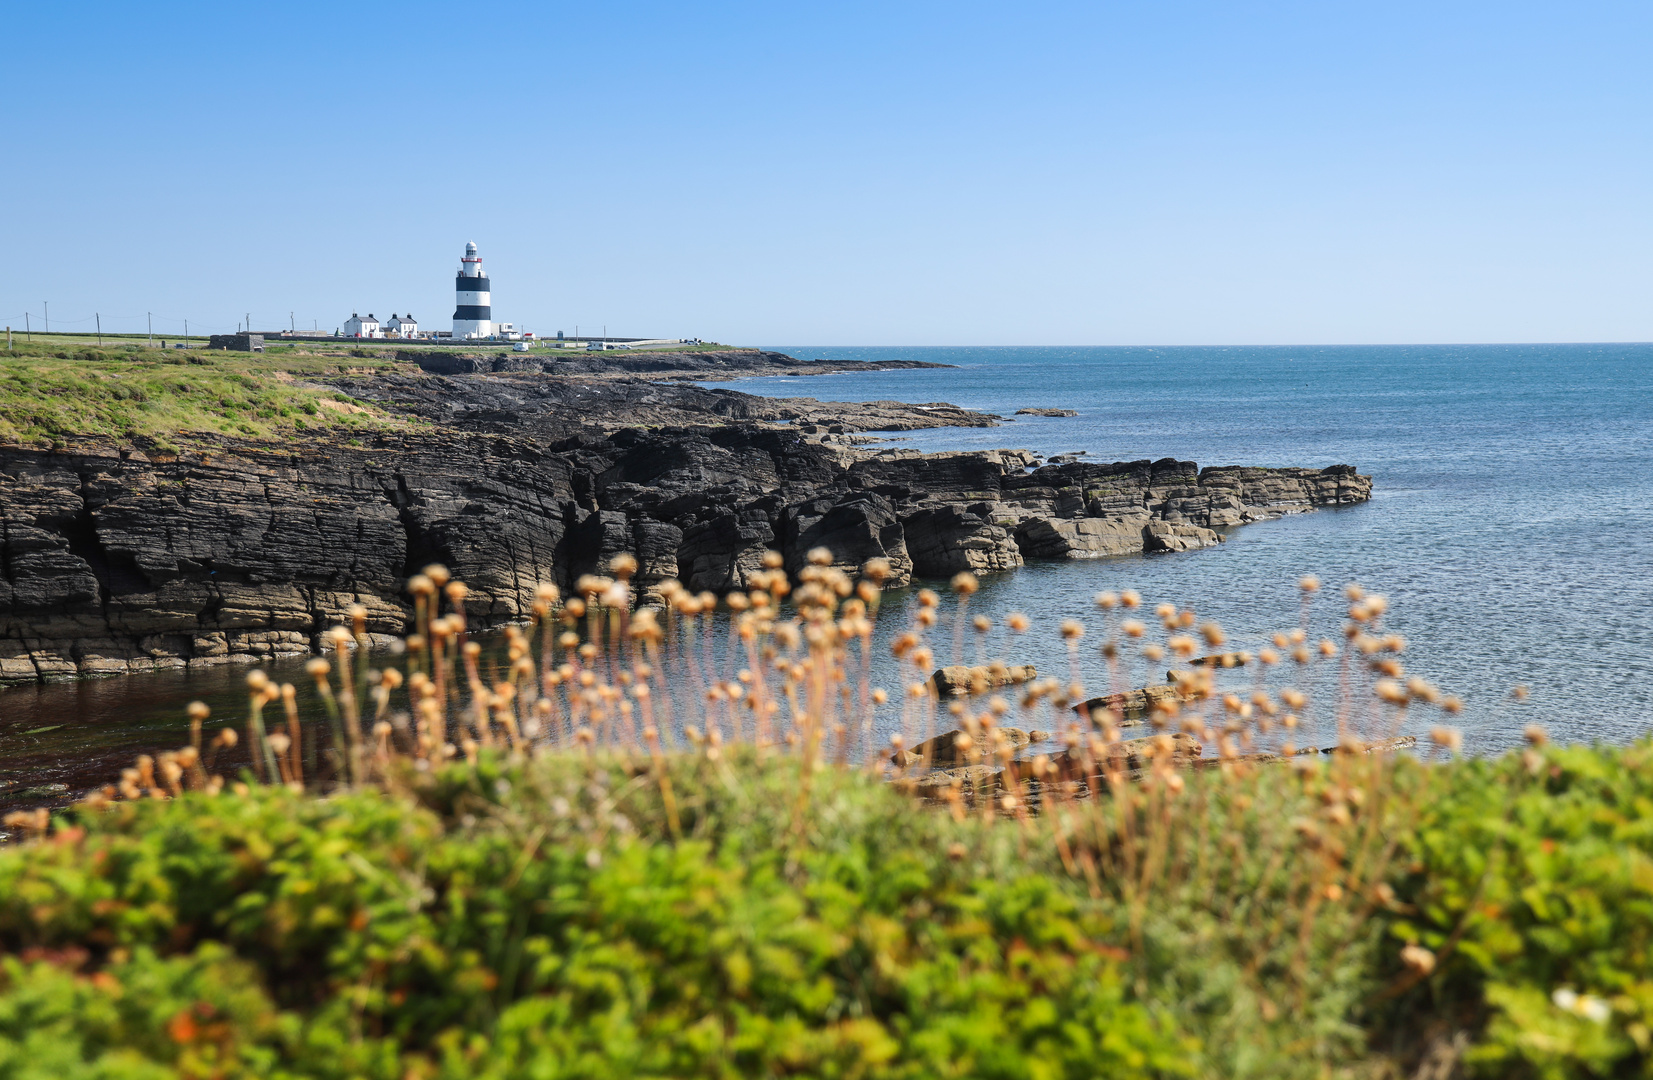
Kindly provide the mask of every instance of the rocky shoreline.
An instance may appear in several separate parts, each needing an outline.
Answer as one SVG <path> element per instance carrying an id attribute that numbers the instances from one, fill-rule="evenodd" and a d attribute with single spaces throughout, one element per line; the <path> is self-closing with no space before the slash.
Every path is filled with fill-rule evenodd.
<path id="1" fill-rule="evenodd" d="M 740 588 L 770 549 L 796 568 L 811 548 L 827 546 L 846 567 L 876 556 L 890 560 L 896 586 L 912 579 L 1009 570 L 1029 559 L 1072 559 L 1213 546 L 1226 528 L 1278 515 L 1366 501 L 1372 482 L 1344 464 L 1323 469 L 1202 468 L 1184 460 L 1046 464 L 1021 451 L 934 454 L 864 447 L 860 431 L 997 422 L 997 418 L 944 405 L 851 404 L 763 398 L 604 373 L 568 377 L 506 371 L 338 377 L 327 384 L 418 422 L 406 431 L 289 445 L 197 437 L 178 453 L 73 439 L 59 450 L 0 446 L 0 683 L 262 659 L 306 650 L 355 603 L 366 607 L 374 634 L 400 634 L 409 618 L 401 583 L 426 562 L 445 562 L 471 586 L 470 615 L 479 626 L 523 618 L 542 580 L 566 584 L 624 550 L 638 555 L 643 591 L 672 576 L 698 591 Z"/>

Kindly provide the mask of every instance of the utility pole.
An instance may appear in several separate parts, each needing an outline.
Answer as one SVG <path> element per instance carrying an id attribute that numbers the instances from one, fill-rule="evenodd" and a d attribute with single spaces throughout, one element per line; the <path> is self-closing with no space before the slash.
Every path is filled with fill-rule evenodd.
<path id="1" fill-rule="evenodd" d="M 184 321 L 185 329 L 184 342 L 187 348 L 189 338 L 187 317 Z"/>
<path id="2" fill-rule="evenodd" d="M 246 333 L 250 335 L 251 331 L 250 313 L 246 313 L 246 324 L 245 329 Z"/>
<path id="3" fill-rule="evenodd" d="M 290 332 L 296 335 L 296 323 L 294 317 L 294 313 L 290 311 Z"/>
<path id="4" fill-rule="evenodd" d="M 153 336 L 152 313 L 146 313 L 146 317 L 148 321 L 148 343 L 149 347 L 153 348 Z"/>
<path id="5" fill-rule="evenodd" d="M 45 314 L 45 326 L 44 333 L 49 334 L 49 302 L 43 302 L 43 306 Z"/>
<path id="6" fill-rule="evenodd" d="M 32 343 L 32 329 L 30 325 L 29 313 L 25 312 L 26 326 L 26 338 Z"/>
<path id="7" fill-rule="evenodd" d="M 95 314 L 99 347 L 102 348 L 101 329 L 101 318 L 100 314 L 96 313 Z"/>

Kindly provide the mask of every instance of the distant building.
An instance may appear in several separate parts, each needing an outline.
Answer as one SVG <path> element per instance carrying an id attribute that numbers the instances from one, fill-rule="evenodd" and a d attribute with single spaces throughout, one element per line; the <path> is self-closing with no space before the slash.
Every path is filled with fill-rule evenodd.
<path id="1" fill-rule="evenodd" d="M 208 348 L 212 350 L 223 350 L 243 352 L 263 352 L 265 348 L 264 336 L 260 334 L 236 333 L 238 334 L 210 335 Z"/>
<path id="2" fill-rule="evenodd" d="M 495 333 L 491 319 L 491 284 L 484 270 L 475 242 L 468 242 L 456 279 L 456 305 L 453 317 L 452 338 L 457 340 L 490 338 Z"/>
<path id="3" fill-rule="evenodd" d="M 411 315 L 399 316 L 394 313 L 383 325 L 383 329 L 387 337 L 411 338 L 416 337 L 418 330 L 418 325 Z"/>
<path id="4" fill-rule="evenodd" d="M 344 323 L 344 336 L 358 338 L 380 338 L 384 336 L 381 325 L 371 313 L 364 318 L 353 312 L 350 319 Z"/>

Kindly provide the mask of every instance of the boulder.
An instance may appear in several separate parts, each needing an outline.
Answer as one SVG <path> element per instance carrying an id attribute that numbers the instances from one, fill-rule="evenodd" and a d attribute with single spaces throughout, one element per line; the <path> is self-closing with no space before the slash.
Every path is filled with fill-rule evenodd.
<path id="1" fill-rule="evenodd" d="M 1107 769 L 1111 768 L 1133 773 L 1149 768 L 1155 761 L 1168 758 L 1174 767 L 1193 767 L 1203 753 L 1204 745 L 1187 733 L 1157 735 L 1107 744 L 1100 756 L 1093 755 L 1088 771 L 1084 762 L 1085 755 L 1074 749 L 1067 749 L 1050 756 L 1050 761 L 1061 771 L 1061 775 L 1089 782 L 1105 775 Z M 1030 775 L 1029 763 L 1018 763 L 1019 770 Z"/>
<path id="2" fill-rule="evenodd" d="M 902 520 L 906 546 L 915 574 L 923 577 L 947 578 L 964 571 L 980 574 L 1007 571 L 1023 565 L 1022 554 L 1010 530 L 990 518 L 991 506 L 976 503 L 965 508 L 952 504 L 924 509 Z"/>
<path id="3" fill-rule="evenodd" d="M 809 552 L 820 547 L 831 552 L 834 566 L 854 575 L 870 558 L 886 559 L 892 571 L 886 586 L 895 587 L 909 583 L 913 566 L 906 547 L 903 527 L 890 500 L 873 491 L 852 491 L 835 501 L 816 499 L 789 507 L 782 513 L 783 547 L 789 573 L 795 574 L 805 565 Z"/>
<path id="4" fill-rule="evenodd" d="M 1155 706 L 1160 704 L 1180 706 L 1183 701 L 1191 700 L 1174 685 L 1156 685 L 1114 694 L 1091 698 L 1074 710 L 1089 715 L 1094 723 L 1102 723 L 1107 712 L 1113 712 L 1116 724 L 1123 726 L 1138 724 L 1150 718 Z"/>
<path id="5" fill-rule="evenodd" d="M 934 671 L 931 680 L 939 697 L 949 697 L 985 693 L 990 689 L 1029 682 L 1038 677 L 1035 665 L 1020 665 L 1008 666 L 1001 663 L 980 666 L 951 665 Z"/>
<path id="6" fill-rule="evenodd" d="M 1352 740 L 1338 746 L 1324 748 L 1321 752 L 1325 754 L 1347 753 L 1366 754 L 1391 753 L 1415 747 L 1417 739 L 1413 736 L 1407 735 L 1366 742 Z"/>
<path id="7" fill-rule="evenodd" d="M 932 767 L 944 768 L 960 764 L 984 750 L 997 751 L 985 745 L 983 739 L 974 739 L 969 754 L 961 752 L 956 742 L 962 731 L 952 730 L 924 741 L 911 748 L 892 755 L 892 762 L 907 767 L 927 760 Z M 1028 731 L 1012 727 L 993 728 L 993 736 L 1002 741 L 1001 745 L 1016 749 L 1030 745 L 1034 740 Z"/>
<path id="8" fill-rule="evenodd" d="M 721 592 L 745 587 L 748 580 L 761 569 L 764 554 L 774 547 L 775 535 L 768 522 L 748 515 L 725 513 L 705 522 L 695 524 L 683 530 L 676 561 L 682 581 L 691 590 Z"/>
<path id="9" fill-rule="evenodd" d="M 1224 541 L 1224 537 L 1210 529 L 1188 524 L 1174 524 L 1166 521 L 1152 520 L 1141 527 L 1142 550 L 1149 552 L 1185 552 L 1215 546 Z"/>
<path id="10" fill-rule="evenodd" d="M 1230 668 L 1244 666 L 1252 660 L 1252 655 L 1245 651 L 1233 651 L 1196 658 L 1189 661 L 1192 666 L 1200 666 L 1214 668 Z M 1172 677 L 1168 672 L 1168 678 Z"/>
<path id="11" fill-rule="evenodd" d="M 1144 526 L 1142 518 L 1102 518 L 1094 517 L 1056 518 L 1039 516 L 1026 519 L 1016 529 L 1016 542 L 1025 557 L 1044 559 L 1090 559 L 1141 553 L 1144 548 Z"/>

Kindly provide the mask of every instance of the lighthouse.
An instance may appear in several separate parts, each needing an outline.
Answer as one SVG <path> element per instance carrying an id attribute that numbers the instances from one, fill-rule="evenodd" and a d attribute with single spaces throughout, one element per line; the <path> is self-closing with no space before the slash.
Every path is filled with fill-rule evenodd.
<path id="1" fill-rule="evenodd" d="M 467 242 L 456 279 L 456 307 L 453 317 L 453 338 L 457 340 L 486 338 L 492 336 L 490 281 L 484 272 L 475 242 Z"/>

